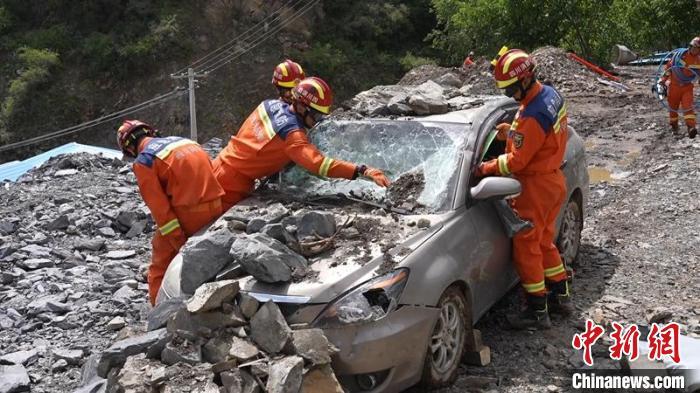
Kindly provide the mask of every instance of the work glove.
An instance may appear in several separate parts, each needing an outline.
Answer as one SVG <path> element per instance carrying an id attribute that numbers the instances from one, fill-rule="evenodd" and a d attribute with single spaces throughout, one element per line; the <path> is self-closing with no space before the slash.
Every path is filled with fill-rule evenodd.
<path id="1" fill-rule="evenodd" d="M 184 232 L 181 228 L 178 228 L 164 237 L 168 240 L 168 241 L 173 249 L 178 250 L 186 243 L 187 237 Z"/>
<path id="2" fill-rule="evenodd" d="M 667 83 L 663 79 L 659 79 L 656 84 L 652 87 L 652 92 L 657 95 L 657 96 L 660 100 L 666 97 L 667 95 Z"/>
<path id="3" fill-rule="evenodd" d="M 388 179 L 381 170 L 371 167 L 367 167 L 362 174 L 364 176 L 371 179 L 378 185 L 382 187 L 387 187 L 390 185 L 390 181 Z"/>

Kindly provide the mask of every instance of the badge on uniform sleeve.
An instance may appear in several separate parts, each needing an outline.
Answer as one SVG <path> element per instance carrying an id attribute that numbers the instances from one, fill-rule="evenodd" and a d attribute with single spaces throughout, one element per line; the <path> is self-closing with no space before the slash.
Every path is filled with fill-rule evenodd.
<path id="1" fill-rule="evenodd" d="M 516 149 L 520 149 L 522 147 L 524 140 L 524 135 L 521 133 L 515 132 L 513 136 L 513 143 Z"/>

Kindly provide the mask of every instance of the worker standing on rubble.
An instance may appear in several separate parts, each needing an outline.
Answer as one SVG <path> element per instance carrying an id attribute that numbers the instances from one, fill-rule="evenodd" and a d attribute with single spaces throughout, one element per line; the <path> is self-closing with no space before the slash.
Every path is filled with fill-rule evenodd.
<path id="1" fill-rule="evenodd" d="M 166 269 L 190 236 L 221 215 L 223 190 L 216 180 L 208 154 L 194 141 L 179 137 L 160 137 L 159 133 L 149 125 L 137 120 L 127 120 L 119 128 L 117 132 L 118 145 L 126 157 L 135 158 L 133 168 L 141 195 L 149 209 L 158 228 L 152 240 L 152 257 L 148 272 L 149 298 L 153 306 Z"/>
<path id="2" fill-rule="evenodd" d="M 667 100 L 669 107 L 669 118 L 670 126 L 674 133 L 678 131 L 679 127 L 679 115 L 682 115 L 687 127 L 688 137 L 692 139 L 697 135 L 696 122 L 696 116 L 694 110 L 693 83 L 697 80 L 700 75 L 700 37 L 696 37 L 691 40 L 689 48 L 682 50 L 678 50 L 666 64 L 664 73 L 657 84 L 657 86 L 666 86 L 667 90 Z"/>
<path id="3" fill-rule="evenodd" d="M 494 74 L 498 89 L 503 89 L 505 94 L 519 102 L 520 106 L 511 125 L 501 124 L 497 127 L 502 134 L 507 129 L 506 152 L 497 158 L 481 164 L 475 173 L 479 177 L 492 175 L 513 176 L 521 182 L 522 193 L 512 201 L 512 207 L 522 219 L 530 221 L 534 228 L 518 232 L 513 239 L 513 259 L 526 294 L 527 308 L 515 315 L 509 315 L 507 319 L 513 328 L 522 329 L 532 327 L 547 328 L 551 326 L 548 311 L 570 314 L 574 309 L 571 303 L 566 271 L 559 253 L 554 243 L 555 223 L 558 213 L 566 195 L 566 182 L 560 167 L 563 161 L 567 139 L 567 109 L 563 98 L 554 88 L 540 83 L 535 76 L 535 60 L 521 49 L 511 49 L 502 54 L 495 63 Z M 549 309 L 547 290 L 549 288 Z"/>
<path id="4" fill-rule="evenodd" d="M 474 52 L 472 51 L 470 51 L 468 55 L 465 59 L 462 66 L 463 69 L 466 70 L 471 66 L 474 65 L 473 56 L 474 58 Z"/>
<path id="5" fill-rule="evenodd" d="M 329 114 L 333 99 L 333 94 L 329 86 L 320 78 L 313 77 L 302 80 L 292 91 L 291 105 L 280 99 L 265 100 L 253 111 L 227 145 L 213 162 L 214 170 L 217 179 L 226 192 L 223 198 L 225 211 L 253 192 L 255 180 L 277 173 L 292 161 L 313 173 L 324 177 L 354 179 L 366 177 L 383 187 L 389 186 L 389 181 L 381 170 L 326 157 L 308 140 L 307 131 Z"/>
<path id="6" fill-rule="evenodd" d="M 292 90 L 301 80 L 305 79 L 305 74 L 301 66 L 292 60 L 286 59 L 285 61 L 277 65 L 273 71 L 272 84 L 277 88 L 280 99 L 288 104 L 292 104 Z"/>

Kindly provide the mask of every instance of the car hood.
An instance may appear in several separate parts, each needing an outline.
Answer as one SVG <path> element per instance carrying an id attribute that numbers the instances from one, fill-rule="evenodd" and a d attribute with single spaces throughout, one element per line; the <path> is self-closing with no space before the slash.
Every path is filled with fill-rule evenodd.
<path id="1" fill-rule="evenodd" d="M 378 209 L 359 204 L 341 206 L 306 206 L 296 211 L 313 210 L 333 213 L 339 226 L 350 220 L 349 230 L 341 231 L 333 248 L 317 256 L 307 258 L 308 262 L 308 271 L 305 277 L 291 282 L 273 284 L 261 282 L 249 275 L 238 280 L 241 290 L 248 292 L 260 300 L 274 299 L 279 302 L 306 303 L 326 303 L 355 286 L 373 277 L 390 271 L 402 265 L 413 251 L 440 229 L 444 220 L 443 215 L 411 215 L 385 214 Z M 269 206 L 274 200 L 252 197 L 243 201 L 227 213 L 222 219 L 236 215 L 238 209 L 244 210 L 252 206 Z M 291 211 L 295 206 L 285 205 L 290 208 L 290 214 L 299 214 Z"/>

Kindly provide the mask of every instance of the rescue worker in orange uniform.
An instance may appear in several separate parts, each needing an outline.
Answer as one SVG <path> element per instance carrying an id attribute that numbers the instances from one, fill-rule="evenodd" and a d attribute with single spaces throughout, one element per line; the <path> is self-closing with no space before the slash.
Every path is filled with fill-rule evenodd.
<path id="1" fill-rule="evenodd" d="M 678 52 L 671 58 L 665 66 L 665 72 L 658 83 L 667 86 L 667 99 L 670 110 L 669 115 L 670 125 L 673 131 L 677 132 L 679 128 L 679 115 L 682 115 L 687 127 L 688 137 L 692 139 L 697 135 L 696 122 L 696 116 L 694 110 L 693 84 L 700 76 L 700 37 L 695 37 L 690 43 L 689 48 Z"/>
<path id="2" fill-rule="evenodd" d="M 320 78 L 313 77 L 302 80 L 292 91 L 292 103 L 288 104 L 280 99 L 264 100 L 249 116 L 236 134 L 231 137 L 230 141 L 213 162 L 216 178 L 226 192 L 223 201 L 225 211 L 253 192 L 255 180 L 277 173 L 292 161 L 311 172 L 324 177 L 354 179 L 363 176 L 369 178 L 382 187 L 389 186 L 389 181 L 381 170 L 324 156 L 308 139 L 307 130 L 328 115 L 333 101 L 333 94 L 329 86 Z"/>
<path id="3" fill-rule="evenodd" d="M 527 306 L 524 310 L 507 318 L 512 327 L 519 329 L 532 327 L 547 328 L 551 326 L 548 311 L 570 314 L 573 310 L 567 280 L 567 274 L 558 250 L 554 243 L 555 221 L 566 196 L 566 182 L 560 167 L 565 154 L 567 138 L 567 109 L 563 98 L 554 88 L 540 83 L 535 76 L 535 62 L 527 53 L 518 49 L 510 49 L 496 60 L 494 72 L 497 87 L 504 90 L 505 95 L 514 98 L 520 105 L 512 125 L 500 124 L 497 128 L 502 135 L 507 130 L 506 152 L 497 158 L 480 164 L 476 171 L 476 176 L 512 176 L 521 182 L 522 193 L 512 201 L 512 207 L 521 218 L 533 223 L 533 228 L 519 232 L 513 237 L 513 259 L 526 294 Z M 549 309 L 547 288 L 549 291 Z"/>
<path id="4" fill-rule="evenodd" d="M 473 56 L 474 58 L 474 52 L 472 51 L 470 51 L 468 55 L 465 59 L 462 66 L 465 70 L 469 68 L 470 66 L 474 65 Z"/>
<path id="5" fill-rule="evenodd" d="M 305 79 L 305 74 L 301 66 L 292 60 L 286 59 L 285 61 L 277 65 L 273 71 L 272 84 L 277 88 L 280 99 L 288 104 L 292 104 L 292 90 L 301 80 Z"/>
<path id="6" fill-rule="evenodd" d="M 137 120 L 126 120 L 117 131 L 118 145 L 126 157 L 135 158 L 133 169 L 141 195 L 149 209 L 158 228 L 152 240 L 152 257 L 148 272 L 149 298 L 153 306 L 166 269 L 188 238 L 222 214 L 222 198 L 224 191 L 216 180 L 208 154 L 194 141 L 179 137 L 160 137 L 159 133 L 149 125 Z"/>

